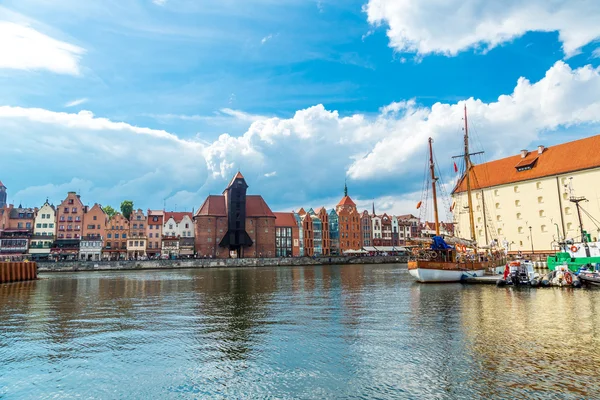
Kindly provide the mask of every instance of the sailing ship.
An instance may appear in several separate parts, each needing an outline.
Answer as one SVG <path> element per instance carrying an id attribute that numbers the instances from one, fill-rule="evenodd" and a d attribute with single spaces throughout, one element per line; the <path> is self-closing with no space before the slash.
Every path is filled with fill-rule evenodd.
<path id="1" fill-rule="evenodd" d="M 476 277 L 483 276 L 486 270 L 490 265 L 490 261 L 480 260 L 477 248 L 477 243 L 475 237 L 475 231 L 470 176 L 469 172 L 472 166 L 470 158 L 467 116 L 467 110 L 465 104 L 464 153 L 464 159 L 466 167 L 465 179 L 466 181 L 471 239 L 467 240 L 457 238 L 453 240 L 456 244 L 451 247 L 440 234 L 440 226 L 438 212 L 436 183 L 438 179 L 435 175 L 435 166 L 433 152 L 433 139 L 429 137 L 429 166 L 432 189 L 435 226 L 435 235 L 432 239 L 430 249 L 423 249 L 417 252 L 414 259 L 408 261 L 408 267 L 409 273 L 420 282 L 457 282 L 467 277 Z M 467 254 L 466 249 L 467 245 L 474 250 L 472 254 Z"/>

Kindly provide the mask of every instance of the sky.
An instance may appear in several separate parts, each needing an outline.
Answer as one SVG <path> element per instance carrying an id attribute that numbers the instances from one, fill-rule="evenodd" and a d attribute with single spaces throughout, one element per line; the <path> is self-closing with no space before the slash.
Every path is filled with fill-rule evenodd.
<path id="1" fill-rule="evenodd" d="M 461 154 L 463 110 L 466 104 L 473 150 L 486 152 L 474 161 L 483 162 L 542 145 L 548 146 L 600 133 L 600 1 L 591 0 L 353 0 L 71 0 L 2 0 L 0 10 L 0 179 L 8 188 L 8 202 L 34 207 L 48 199 L 57 204 L 71 191 L 79 192 L 84 203 L 118 206 L 123 199 L 133 200 L 135 207 L 187 211 L 199 208 L 207 195 L 221 193 L 238 169 L 246 177 L 250 194 L 261 194 L 273 211 L 290 211 L 305 207 L 334 206 L 343 195 L 344 183 L 360 208 L 397 214 L 414 213 L 422 194 L 428 137 L 432 137 L 439 171 L 449 193 L 454 178 L 452 155 Z"/>

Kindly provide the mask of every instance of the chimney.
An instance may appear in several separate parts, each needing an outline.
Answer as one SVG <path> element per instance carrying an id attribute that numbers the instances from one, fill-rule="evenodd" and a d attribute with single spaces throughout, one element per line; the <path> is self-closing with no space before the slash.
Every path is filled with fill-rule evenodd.
<path id="1" fill-rule="evenodd" d="M 538 154 L 542 154 L 544 152 L 545 148 L 545 146 L 541 145 L 539 145 L 538 148 Z"/>
<path id="2" fill-rule="evenodd" d="M 528 150 L 524 149 L 520 151 L 521 155 L 521 158 L 525 158 L 527 156 L 528 152 Z"/>

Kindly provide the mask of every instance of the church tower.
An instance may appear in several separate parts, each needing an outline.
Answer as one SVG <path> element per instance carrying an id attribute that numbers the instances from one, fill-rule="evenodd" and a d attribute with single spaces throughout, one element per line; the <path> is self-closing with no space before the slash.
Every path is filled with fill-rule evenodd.
<path id="1" fill-rule="evenodd" d="M 234 177 L 223 193 L 225 197 L 226 211 L 228 219 L 228 230 L 218 246 L 228 248 L 230 252 L 234 251 L 237 253 L 237 257 L 242 258 L 244 257 L 243 251 L 245 247 L 250 247 L 253 243 L 245 228 L 246 216 L 246 193 L 248 186 L 242 174 L 239 171 Z"/>
<path id="2" fill-rule="evenodd" d="M 4 207 L 7 203 L 7 193 L 6 191 L 7 189 L 1 181 L 0 182 L 0 208 Z"/>

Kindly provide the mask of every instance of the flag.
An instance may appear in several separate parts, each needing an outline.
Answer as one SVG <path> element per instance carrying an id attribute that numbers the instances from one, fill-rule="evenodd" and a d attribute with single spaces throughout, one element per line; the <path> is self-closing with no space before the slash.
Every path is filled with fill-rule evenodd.
<path id="1" fill-rule="evenodd" d="M 456 162 L 454 162 L 454 172 L 457 173 L 458 172 L 458 168 Z"/>
<path id="2" fill-rule="evenodd" d="M 418 209 L 421 207 L 422 203 L 422 201 L 419 201 L 416 207 Z"/>

